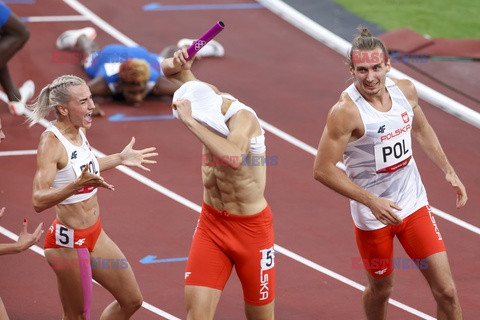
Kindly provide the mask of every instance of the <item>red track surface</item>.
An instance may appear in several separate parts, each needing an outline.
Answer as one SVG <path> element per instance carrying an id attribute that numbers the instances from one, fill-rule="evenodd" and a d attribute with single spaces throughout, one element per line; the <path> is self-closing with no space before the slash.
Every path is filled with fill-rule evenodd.
<path id="1" fill-rule="evenodd" d="M 327 111 L 336 101 L 340 92 L 349 84 L 349 76 L 341 56 L 282 20 L 266 9 L 195 11 L 141 11 L 146 0 L 106 2 L 89 0 L 81 2 L 103 19 L 136 42 L 155 52 L 183 37 L 194 37 L 217 20 L 225 21 L 226 30 L 217 37 L 227 50 L 224 58 L 199 60 L 195 67 L 200 78 L 215 84 L 223 91 L 230 92 L 256 109 L 260 118 L 316 148 Z M 138 261 L 150 254 L 162 258 L 186 257 L 197 218 L 197 212 L 116 170 L 103 173 L 107 181 L 117 186 L 115 192 L 99 190 L 104 228 L 125 253 L 133 268 L 146 302 L 180 318 L 186 318 L 183 303 L 183 284 L 184 262 L 143 264 Z M 274 212 L 276 233 L 276 244 L 365 286 L 365 271 L 352 268 L 352 258 L 358 257 L 347 200 L 312 179 L 313 156 L 272 134 L 267 132 L 267 152 L 278 157 L 279 165 L 269 167 L 266 195 Z M 120 151 L 134 135 L 137 140 L 136 147 L 156 146 L 161 155 L 150 173 L 138 172 L 146 177 L 197 204 L 201 204 L 200 149 L 198 142 L 177 120 L 110 122 L 108 116 L 120 113 L 133 116 L 170 114 L 169 101 L 148 101 L 138 109 L 108 102 L 103 105 L 107 118 L 96 119 L 87 136 L 94 147 L 106 154 Z M 277 290 L 276 319 L 362 319 L 361 291 L 281 254 L 277 254 Z M 445 150 L 470 193 L 469 205 L 459 212 L 455 208 L 455 196 L 440 172 L 417 147 L 415 155 L 432 205 L 473 225 L 480 226 L 478 189 L 480 174 L 476 167 L 480 158 L 478 129 L 424 102 L 421 106 L 436 130 Z M 0 257 L 0 294 L 12 319 L 60 319 L 61 309 L 54 275 L 41 255 L 29 250 L 19 255 Z M 56 76 L 72 73 L 86 77 L 79 65 L 50 63 L 56 37 L 65 30 L 92 25 L 89 21 L 28 23 L 32 38 L 10 64 L 11 71 L 17 84 L 29 79 L 36 81 L 37 93 Z M 31 230 L 41 221 L 47 228 L 55 216 L 53 210 L 35 215 L 31 203 L 31 188 L 35 165 L 35 155 L 0 157 L 0 205 L 8 208 L 1 222 L 2 227 L 18 234 L 23 217 L 28 218 Z M 479 235 L 437 217 L 440 229 L 444 237 L 466 319 L 479 319 L 479 266 L 478 253 Z M 417 270 L 398 270 L 393 298 L 431 316 L 435 316 L 435 305 L 425 281 Z M 23 118 L 11 116 L 2 103 L 0 113 L 7 138 L 0 146 L 0 151 L 36 149 L 43 126 L 26 127 Z M 243 319 L 243 300 L 238 280 L 234 274 L 226 287 L 216 314 L 217 319 Z M 75 15 L 79 14 L 63 2 L 47 0 L 33 5 L 11 5 L 19 16 Z M 97 319 L 103 309 L 112 299 L 108 292 L 94 285 L 92 319 Z M 410 75 L 470 107 L 478 107 L 471 102 L 408 70 Z M 418 319 L 418 317 L 390 304 L 389 319 Z M 98 42 L 102 45 L 118 41 L 97 27 Z M 162 319 L 143 307 L 134 319 Z M 397 244 L 395 256 L 407 258 L 402 249 Z M 12 241 L 0 234 L 0 242 Z M 208 3 L 236 3 L 217 0 Z"/>

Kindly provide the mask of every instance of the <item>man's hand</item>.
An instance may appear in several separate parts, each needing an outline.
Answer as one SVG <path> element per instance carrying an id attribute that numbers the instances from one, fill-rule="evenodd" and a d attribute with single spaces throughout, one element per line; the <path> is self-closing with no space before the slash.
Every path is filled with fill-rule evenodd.
<path id="1" fill-rule="evenodd" d="M 195 60 L 196 56 L 196 55 L 191 58 L 191 59 L 187 61 L 186 59 L 188 58 L 187 47 L 183 47 L 175 52 L 173 56 L 173 60 L 172 62 L 175 68 L 181 70 L 190 70 L 194 60 Z"/>
<path id="2" fill-rule="evenodd" d="M 468 199 L 465 186 L 463 184 L 455 173 L 447 173 L 445 179 L 450 183 L 457 195 L 456 203 L 456 207 L 458 208 L 462 208 L 466 203 Z"/>
<path id="3" fill-rule="evenodd" d="M 191 102 L 187 99 L 179 99 L 172 103 L 172 108 L 177 111 L 179 120 L 186 124 L 187 122 L 192 120 L 193 119 L 192 114 Z"/>
<path id="4" fill-rule="evenodd" d="M 395 213 L 393 209 L 398 210 L 403 210 L 393 202 L 389 200 L 384 198 L 376 197 L 375 200 L 370 203 L 368 207 L 370 208 L 373 214 L 376 218 L 378 220 L 382 223 L 386 225 L 396 225 L 401 223 L 402 219 Z"/>

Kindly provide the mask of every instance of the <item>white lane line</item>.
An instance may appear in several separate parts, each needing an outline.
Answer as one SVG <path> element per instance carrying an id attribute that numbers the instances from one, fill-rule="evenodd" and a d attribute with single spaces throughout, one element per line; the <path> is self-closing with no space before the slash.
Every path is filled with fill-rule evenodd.
<path id="1" fill-rule="evenodd" d="M 25 19 L 25 21 L 29 23 L 38 22 L 64 22 L 83 21 L 88 21 L 88 18 L 85 17 L 81 15 L 72 15 L 68 16 L 67 15 L 63 16 L 30 16 Z"/>
<path id="2" fill-rule="evenodd" d="M 14 150 L 10 151 L 1 151 L 0 153 L 0 157 L 13 156 L 18 156 L 31 155 L 35 155 L 37 152 L 37 150 Z"/>
<path id="3" fill-rule="evenodd" d="M 89 9 L 82 4 L 75 0 L 62 0 L 67 4 L 82 15 L 84 16 L 93 23 L 116 39 L 120 42 L 128 46 L 137 46 L 138 44 L 130 38 L 125 35 L 94 13 Z"/>

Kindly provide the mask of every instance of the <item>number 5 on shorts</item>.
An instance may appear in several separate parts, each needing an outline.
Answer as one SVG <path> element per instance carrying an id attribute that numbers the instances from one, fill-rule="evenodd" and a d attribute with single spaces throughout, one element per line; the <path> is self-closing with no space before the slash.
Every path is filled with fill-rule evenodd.
<path id="1" fill-rule="evenodd" d="M 55 236 L 56 242 L 57 245 L 65 247 L 72 248 L 74 247 L 73 243 L 74 237 L 74 230 L 68 228 L 62 225 L 58 224 L 56 224 Z"/>
<path id="2" fill-rule="evenodd" d="M 266 270 L 270 269 L 274 267 L 274 251 L 273 246 L 272 248 L 260 250 L 261 254 L 262 252 L 261 266 L 261 270 Z"/>

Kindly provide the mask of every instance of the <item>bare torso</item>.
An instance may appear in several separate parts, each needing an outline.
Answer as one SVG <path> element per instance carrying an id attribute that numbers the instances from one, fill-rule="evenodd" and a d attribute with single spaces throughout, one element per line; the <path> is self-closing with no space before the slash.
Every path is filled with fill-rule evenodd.
<path id="1" fill-rule="evenodd" d="M 99 216 L 99 207 L 96 193 L 95 195 L 88 199 L 81 202 L 76 203 L 72 204 L 59 204 L 55 206 L 56 217 L 60 222 L 62 224 L 69 228 L 78 230 L 87 228 L 95 224 Z"/>
<path id="2" fill-rule="evenodd" d="M 266 180 L 266 165 L 260 166 L 246 165 L 236 169 L 226 166 L 212 166 L 204 165 L 202 168 L 202 177 L 204 188 L 204 202 L 220 211 L 225 211 L 236 214 L 249 215 L 257 213 L 264 209 L 266 205 L 266 201 L 264 197 L 264 192 Z M 208 150 L 204 146 L 204 154 L 209 154 Z M 255 156 L 265 156 L 263 154 Z"/>
<path id="3" fill-rule="evenodd" d="M 56 216 L 60 223 L 70 228 L 78 230 L 87 228 L 95 224 L 99 215 L 99 206 L 97 198 L 97 193 L 91 197 L 81 202 L 69 204 L 59 204 L 55 205 Z M 51 148 L 55 148 L 54 154 L 58 154 L 59 156 L 57 164 L 57 171 L 62 169 L 68 164 L 68 157 L 65 148 L 55 135 L 52 133 L 48 133 L 50 139 L 53 143 L 50 144 Z M 77 146 L 81 145 L 82 141 L 80 135 L 78 135 L 75 140 L 67 136 L 66 138 L 73 144 Z"/>
<path id="4" fill-rule="evenodd" d="M 249 215 L 255 214 L 261 211 L 266 207 L 267 203 L 264 197 L 264 193 L 266 181 L 266 162 L 261 160 L 265 158 L 265 153 L 253 155 L 249 153 L 249 157 L 254 157 L 256 161 L 251 158 L 237 160 L 244 163 L 239 167 L 235 169 L 226 165 L 202 165 L 202 177 L 204 188 L 204 193 L 203 198 L 206 203 L 220 211 L 225 211 L 232 214 Z M 232 102 L 224 98 L 224 105 L 222 109 L 226 110 Z M 203 145 L 203 155 L 211 156 L 211 152 Z M 259 124 L 254 136 L 261 135 L 261 129 Z"/>

